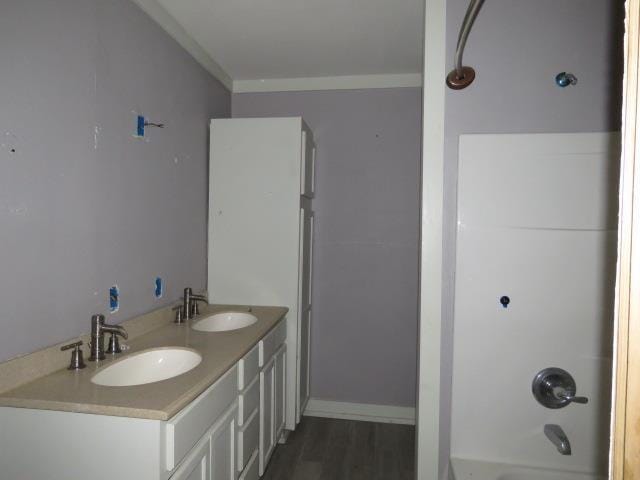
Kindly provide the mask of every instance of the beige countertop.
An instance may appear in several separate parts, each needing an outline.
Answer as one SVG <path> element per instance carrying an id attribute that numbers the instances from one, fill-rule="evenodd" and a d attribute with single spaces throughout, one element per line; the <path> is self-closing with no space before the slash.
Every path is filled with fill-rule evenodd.
<path id="1" fill-rule="evenodd" d="M 101 362 L 88 362 L 88 347 L 84 348 L 87 368 L 77 371 L 62 369 L 0 394 L 0 406 L 64 411 L 163 420 L 171 418 L 211 385 L 239 360 L 284 317 L 289 309 L 282 307 L 267 307 L 253 306 L 251 312 L 259 319 L 256 323 L 248 327 L 232 331 L 211 333 L 194 331 L 189 325 L 165 324 L 149 332 L 125 342 L 131 348 L 127 351 Z M 202 355 L 202 362 L 189 372 L 170 379 L 139 386 L 113 387 L 94 385 L 90 380 L 95 373 L 106 366 L 132 353 L 151 348 L 168 346 L 193 348 Z M 199 318 L 203 318 L 204 314 L 225 311 L 247 311 L 247 307 L 215 305 L 203 306 Z"/>

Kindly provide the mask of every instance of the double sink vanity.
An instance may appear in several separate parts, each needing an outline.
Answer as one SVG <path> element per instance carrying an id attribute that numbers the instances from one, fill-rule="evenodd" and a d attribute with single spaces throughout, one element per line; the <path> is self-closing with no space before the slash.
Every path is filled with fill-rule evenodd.
<path id="1" fill-rule="evenodd" d="M 171 306 L 123 323 L 129 339 L 122 353 L 106 353 L 104 360 L 82 362 L 87 368 L 68 369 L 69 351 L 61 352 L 57 346 L 0 365 L 0 375 L 14 382 L 14 388 L 0 390 L 0 478 L 63 480 L 86 478 L 98 479 L 209 480 L 256 480 L 262 475 L 277 443 L 281 439 L 285 425 L 287 308 L 279 307 L 205 305 L 193 320 L 185 318 L 182 324 L 175 324 Z"/>

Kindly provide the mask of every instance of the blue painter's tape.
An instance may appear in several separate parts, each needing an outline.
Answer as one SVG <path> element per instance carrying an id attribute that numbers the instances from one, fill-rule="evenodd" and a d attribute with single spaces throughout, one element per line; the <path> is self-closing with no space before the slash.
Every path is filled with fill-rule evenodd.
<path id="1" fill-rule="evenodd" d="M 158 277 L 155 280 L 155 287 L 154 294 L 156 298 L 161 298 L 163 294 L 163 282 L 162 278 Z"/>
<path id="2" fill-rule="evenodd" d="M 115 285 L 109 289 L 109 305 L 110 311 L 111 313 L 116 312 L 119 308 L 119 291 L 118 287 Z"/>
<path id="3" fill-rule="evenodd" d="M 145 120 L 144 116 L 137 115 L 137 136 L 142 137 L 144 136 L 145 124 Z"/>

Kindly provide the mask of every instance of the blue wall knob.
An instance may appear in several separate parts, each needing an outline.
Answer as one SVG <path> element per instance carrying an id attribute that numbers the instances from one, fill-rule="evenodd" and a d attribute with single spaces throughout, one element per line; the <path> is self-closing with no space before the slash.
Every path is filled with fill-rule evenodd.
<path id="1" fill-rule="evenodd" d="M 555 81 L 558 86 L 563 88 L 568 86 L 577 84 L 577 77 L 570 73 L 566 72 L 561 72 L 555 76 Z"/>
<path id="2" fill-rule="evenodd" d="M 502 296 L 499 301 L 503 308 L 507 308 L 510 302 L 510 298 L 507 296 Z"/>

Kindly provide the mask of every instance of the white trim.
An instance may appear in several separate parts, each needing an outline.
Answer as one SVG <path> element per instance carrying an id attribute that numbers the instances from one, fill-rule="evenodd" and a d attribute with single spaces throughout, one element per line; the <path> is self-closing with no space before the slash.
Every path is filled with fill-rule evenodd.
<path id="1" fill-rule="evenodd" d="M 381 88 L 422 87 L 422 73 L 406 73 L 401 74 L 360 75 L 291 78 L 282 78 L 247 80 L 233 80 L 233 93 L 241 93 L 272 92 L 326 90 L 362 89 Z"/>
<path id="2" fill-rule="evenodd" d="M 321 400 L 321 399 L 310 398 L 303 414 L 305 416 L 343 419 L 387 423 L 415 425 L 415 409 L 410 407 L 403 407 L 384 405 L 367 404 Z"/>
<path id="3" fill-rule="evenodd" d="M 416 442 L 416 480 L 437 480 L 446 469 L 448 464 L 447 445 L 441 445 L 440 418 L 441 413 L 440 388 L 442 308 L 443 232 L 444 135 L 446 55 L 446 0 L 425 0 L 425 27 L 423 109 L 421 221 L 420 268 L 420 297 L 418 363 L 418 388 Z M 450 422 L 445 417 L 441 423 L 446 429 Z"/>
<path id="4" fill-rule="evenodd" d="M 199 63 L 227 88 L 231 92 L 234 83 L 231 78 L 217 62 L 200 46 L 174 18 L 168 13 L 164 7 L 155 0 L 131 0 L 137 5 L 172 37 Z"/>

